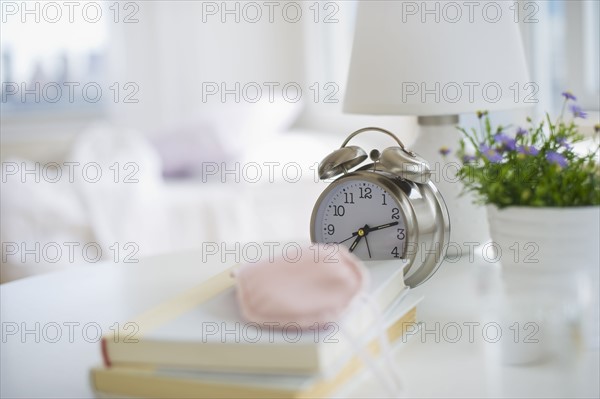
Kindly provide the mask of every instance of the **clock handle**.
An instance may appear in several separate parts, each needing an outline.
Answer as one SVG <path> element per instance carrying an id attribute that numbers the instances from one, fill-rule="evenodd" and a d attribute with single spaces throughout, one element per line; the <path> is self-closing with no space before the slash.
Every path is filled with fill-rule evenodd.
<path id="1" fill-rule="evenodd" d="M 371 158 L 373 162 L 381 165 L 388 171 L 409 180 L 419 183 L 426 183 L 429 179 L 431 173 L 428 163 L 415 153 L 407 149 L 397 136 L 390 132 L 384 129 L 375 127 L 366 127 L 358 130 L 350 134 L 343 143 L 341 147 L 330 154 L 321 161 L 318 172 L 320 179 L 332 178 L 346 173 L 354 167 L 362 163 L 368 157 L 365 151 L 361 148 L 357 146 L 347 146 L 348 142 L 357 135 L 367 131 L 374 131 L 383 133 L 394 139 L 398 145 L 384 149 L 381 153 L 375 150 L 371 152 Z"/>
<path id="2" fill-rule="evenodd" d="M 362 128 L 350 134 L 343 143 L 340 148 L 344 148 L 348 144 L 351 139 L 360 134 L 367 131 L 377 131 L 385 134 L 389 136 L 395 140 L 398 144 L 402 150 L 413 156 L 415 155 L 413 152 L 407 149 L 399 138 L 395 135 L 389 131 L 382 128 L 374 127 L 365 127 L 367 128 Z"/>

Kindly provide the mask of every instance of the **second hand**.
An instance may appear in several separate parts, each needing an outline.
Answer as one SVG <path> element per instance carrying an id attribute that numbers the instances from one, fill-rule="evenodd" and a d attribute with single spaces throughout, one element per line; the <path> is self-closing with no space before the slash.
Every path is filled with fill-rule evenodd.
<path id="1" fill-rule="evenodd" d="M 353 235 L 347 238 L 342 241 L 341 241 L 336 244 L 340 244 L 349 240 L 357 235 L 357 233 L 353 233 Z"/>

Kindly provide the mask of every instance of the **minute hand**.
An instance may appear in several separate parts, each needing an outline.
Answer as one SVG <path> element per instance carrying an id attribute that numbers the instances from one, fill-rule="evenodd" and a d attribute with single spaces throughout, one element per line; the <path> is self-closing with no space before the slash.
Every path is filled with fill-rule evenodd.
<path id="1" fill-rule="evenodd" d="M 383 229 L 391 227 L 399 224 L 399 222 L 391 222 L 393 223 L 389 223 L 373 227 L 369 227 L 367 230 L 367 232 L 369 232 Z"/>

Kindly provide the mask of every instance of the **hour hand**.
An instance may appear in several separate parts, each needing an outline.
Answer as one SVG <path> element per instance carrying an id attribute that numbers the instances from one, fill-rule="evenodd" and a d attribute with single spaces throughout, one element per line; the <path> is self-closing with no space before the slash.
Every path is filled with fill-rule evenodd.
<path id="1" fill-rule="evenodd" d="M 361 235 L 357 235 L 356 239 L 353 242 L 349 248 L 349 251 L 352 252 L 356 247 L 362 238 L 362 236 Z"/>

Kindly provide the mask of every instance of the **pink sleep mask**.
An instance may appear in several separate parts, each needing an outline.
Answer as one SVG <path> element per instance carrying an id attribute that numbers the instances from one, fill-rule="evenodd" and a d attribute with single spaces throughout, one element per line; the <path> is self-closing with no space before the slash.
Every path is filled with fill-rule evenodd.
<path id="1" fill-rule="evenodd" d="M 321 326 L 337 320 L 367 286 L 367 274 L 361 261 L 349 252 L 346 247 L 312 243 L 310 247 L 302 247 L 300 260 L 289 261 L 282 257 L 244 265 L 236 273 L 237 297 L 242 314 L 246 320 L 258 323 L 279 323 L 283 325 L 296 322 L 301 328 L 309 328 L 317 323 Z"/>

